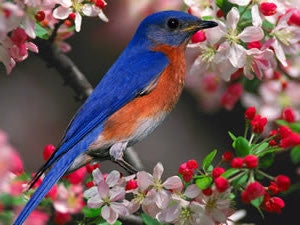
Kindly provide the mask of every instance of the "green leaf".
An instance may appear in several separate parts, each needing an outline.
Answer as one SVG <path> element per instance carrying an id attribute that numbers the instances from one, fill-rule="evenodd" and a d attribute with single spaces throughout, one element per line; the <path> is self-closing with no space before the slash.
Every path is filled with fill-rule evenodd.
<path id="1" fill-rule="evenodd" d="M 144 213 L 141 214 L 141 215 L 143 222 L 147 225 L 164 225 L 155 219 L 149 216 Z"/>
<path id="2" fill-rule="evenodd" d="M 200 18 L 203 20 L 211 20 L 216 18 L 212 16 L 211 16 L 204 16 Z"/>
<path id="3" fill-rule="evenodd" d="M 214 158 L 217 153 L 217 150 L 216 149 L 214 150 L 205 157 L 202 162 L 202 166 L 205 172 L 206 170 L 207 172 L 207 170 L 211 164 L 211 162 L 212 162 Z"/>
<path id="4" fill-rule="evenodd" d="M 264 155 L 264 156 L 259 159 L 259 166 L 260 168 L 264 168 L 265 169 L 269 167 L 273 164 L 274 160 L 274 153 L 271 152 Z"/>
<path id="5" fill-rule="evenodd" d="M 12 224 L 13 221 L 12 221 L 14 217 L 14 215 L 13 211 L 4 210 L 6 211 L 2 211 L 0 214 L 0 224 Z"/>
<path id="6" fill-rule="evenodd" d="M 240 175 L 242 176 L 238 178 L 233 181 L 234 184 L 237 185 L 242 185 L 247 182 L 248 178 L 248 174 L 246 172 L 244 175 Z"/>
<path id="7" fill-rule="evenodd" d="M 269 153 L 275 152 L 283 150 L 283 148 L 278 148 L 274 147 L 276 148 L 272 148 L 268 150 L 264 151 L 256 156 L 260 157 L 264 157 L 263 156 Z"/>
<path id="8" fill-rule="evenodd" d="M 254 207 L 259 208 L 259 207 L 261 204 L 263 200 L 264 196 L 261 196 L 251 201 L 251 203 Z"/>
<path id="9" fill-rule="evenodd" d="M 228 132 L 228 133 L 232 140 L 235 141 L 237 139 L 235 135 L 229 131 Z"/>
<path id="10" fill-rule="evenodd" d="M 222 174 L 221 176 L 227 179 L 233 175 L 237 174 L 240 170 L 235 168 L 231 168 L 229 169 Z"/>
<path id="11" fill-rule="evenodd" d="M 98 222 L 97 225 L 111 225 L 109 223 L 105 221 L 106 222 Z M 122 222 L 118 220 L 117 219 L 116 223 L 113 224 L 115 225 L 122 225 Z M 104 220 L 104 219 L 103 218 L 103 220 Z"/>
<path id="12" fill-rule="evenodd" d="M 231 8 L 235 5 L 231 3 L 227 0 L 216 0 L 216 5 L 223 11 L 226 16 L 227 14 L 231 9 Z"/>
<path id="13" fill-rule="evenodd" d="M 264 143 L 262 144 L 258 147 L 257 148 L 258 144 L 252 146 L 252 150 L 255 149 L 255 153 L 257 154 L 261 152 L 266 149 L 269 145 L 268 143 Z"/>
<path id="14" fill-rule="evenodd" d="M 213 181 L 212 177 L 202 177 L 204 178 L 200 178 L 196 180 L 196 184 L 199 189 L 204 190 L 211 186 L 212 181 Z"/>
<path id="15" fill-rule="evenodd" d="M 248 78 L 244 77 L 242 81 L 244 89 L 245 89 L 245 91 L 253 93 L 257 93 L 256 92 L 261 82 L 260 80 L 259 80 L 255 77 L 254 79 L 250 80 Z"/>
<path id="16" fill-rule="evenodd" d="M 275 25 L 266 20 L 263 20 L 262 26 L 264 26 L 262 27 L 269 31 L 273 30 L 275 27 Z"/>
<path id="17" fill-rule="evenodd" d="M 42 39 L 49 39 L 50 35 L 49 37 L 49 33 L 48 30 L 47 30 L 40 25 L 41 24 L 36 23 L 36 27 L 35 32 L 38 37 Z"/>
<path id="18" fill-rule="evenodd" d="M 214 166 L 210 165 L 207 170 L 207 172 L 212 172 L 214 168 Z"/>
<path id="19" fill-rule="evenodd" d="M 291 150 L 290 155 L 292 162 L 296 164 L 300 163 L 300 146 L 297 146 L 295 147 Z"/>
<path id="20" fill-rule="evenodd" d="M 101 208 L 95 208 L 97 209 L 93 208 L 88 208 L 84 207 L 82 210 L 83 213 L 85 217 L 90 218 L 91 218 L 95 217 L 100 216 L 101 210 Z"/>
<path id="21" fill-rule="evenodd" d="M 235 142 L 235 151 L 237 156 L 239 157 L 243 157 L 249 154 L 250 150 L 250 148 L 248 140 L 243 137 L 238 137 Z"/>

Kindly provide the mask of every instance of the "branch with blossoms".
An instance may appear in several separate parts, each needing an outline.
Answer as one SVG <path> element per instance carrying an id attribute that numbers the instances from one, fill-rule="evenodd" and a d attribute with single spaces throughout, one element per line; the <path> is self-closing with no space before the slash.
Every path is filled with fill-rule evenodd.
<path id="1" fill-rule="evenodd" d="M 221 160 L 216 163 L 217 150 L 213 150 L 202 160 L 201 164 L 195 160 L 190 160 L 181 164 L 177 174 L 162 181 L 163 166 L 160 162 L 153 168 L 153 175 L 145 171 L 141 171 L 134 175 L 124 176 L 118 171 L 114 170 L 107 174 L 102 174 L 99 164 L 89 164 L 66 176 L 52 188 L 40 205 L 30 216 L 28 220 L 29 224 L 35 223 L 44 224 L 57 224 L 61 225 L 76 221 L 81 225 L 103 224 L 122 224 L 122 221 L 131 221 L 130 224 L 176 224 L 212 225 L 219 224 L 235 224 L 236 216 L 244 213 L 234 208 L 235 202 L 240 200 L 244 203 L 253 205 L 261 213 L 280 213 L 285 206 L 284 200 L 278 194 L 289 191 L 291 184 L 290 179 L 284 175 L 272 176 L 264 171 L 273 164 L 275 153 L 293 148 L 293 162 L 300 163 L 300 124 L 296 122 L 288 122 L 289 118 L 277 122 L 279 127 L 272 130 L 268 136 L 261 136 L 268 124 L 267 119 L 256 113 L 255 107 L 249 107 L 245 113 L 245 133 L 241 136 L 237 136 L 229 131 L 229 135 L 232 140 L 233 151 L 223 153 Z M 22 162 L 17 153 L 10 145 L 4 132 L 0 132 L 0 162 L 2 166 L 0 172 L 2 176 L 0 187 L 0 222 L 10 224 L 26 200 L 41 183 L 43 178 L 40 178 L 31 191 L 25 193 L 26 198 L 22 197 L 28 181 L 34 174 L 24 173 Z M 42 156 L 46 162 L 55 149 L 53 145 L 46 145 Z"/>

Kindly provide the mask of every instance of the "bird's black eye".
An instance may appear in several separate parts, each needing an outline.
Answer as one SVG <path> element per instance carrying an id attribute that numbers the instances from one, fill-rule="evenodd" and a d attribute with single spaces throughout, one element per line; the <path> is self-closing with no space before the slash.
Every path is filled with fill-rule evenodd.
<path id="1" fill-rule="evenodd" d="M 168 20 L 167 24 L 170 29 L 174 29 L 178 28 L 179 24 L 179 21 L 177 19 L 173 18 L 172 18 Z"/>

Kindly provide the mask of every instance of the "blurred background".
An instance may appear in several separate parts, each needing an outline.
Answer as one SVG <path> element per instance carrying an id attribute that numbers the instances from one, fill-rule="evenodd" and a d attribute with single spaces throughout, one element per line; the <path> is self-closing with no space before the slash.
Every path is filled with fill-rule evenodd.
<path id="1" fill-rule="evenodd" d="M 65 128 L 81 103 L 75 100 L 73 90 L 69 87 L 63 85 L 63 80 L 54 68 L 48 68 L 45 62 L 36 55 L 32 54 L 29 59 L 17 65 L 11 75 L 7 76 L 2 66 L 0 70 L 0 129 L 8 133 L 11 142 L 19 152 L 24 162 L 25 170 L 33 172 L 43 164 L 42 154 L 44 146 L 48 144 L 58 145 Z M 244 131 L 243 108 L 239 103 L 231 112 L 221 109 L 213 113 L 208 113 L 199 106 L 197 100 L 188 90 L 184 90 L 181 98 L 176 108 L 159 128 L 142 142 L 135 145 L 135 149 L 138 153 L 147 171 L 151 171 L 157 162 L 161 161 L 165 168 L 165 176 L 170 176 L 176 174 L 180 164 L 190 159 L 202 160 L 207 153 L 216 148 L 219 152 L 232 151 L 231 141 L 227 133 L 229 129 L 235 134 L 240 134 Z M 108 1 L 106 12 L 110 22 L 106 24 L 96 19 L 86 17 L 83 22 L 82 30 L 67 41 L 72 47 L 72 51 L 67 54 L 85 75 L 94 87 L 116 59 L 132 37 L 138 23 L 146 15 L 156 10 L 155 5 L 136 15 L 128 1 Z M 299 193 L 294 193 L 285 197 L 287 207 L 283 209 L 282 215 L 264 213 L 267 217 L 263 220 L 257 211 L 249 206 L 246 221 L 258 224 L 265 224 L 280 225 L 294 223 L 297 219 Z M 283 173 L 289 175 L 294 183 L 296 178 L 296 167 L 292 165 L 287 152 L 276 156 L 276 163 L 272 166 L 273 174 Z M 101 163 L 101 169 L 106 172 L 114 168 L 121 169 L 109 162 Z M 162 1 L 160 2 L 170 2 L 163 7 L 178 8 L 178 1 Z"/>

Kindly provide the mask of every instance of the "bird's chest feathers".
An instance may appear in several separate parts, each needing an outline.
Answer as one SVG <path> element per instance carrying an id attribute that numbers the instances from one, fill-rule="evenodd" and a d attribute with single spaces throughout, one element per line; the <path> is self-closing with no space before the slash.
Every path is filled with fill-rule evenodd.
<path id="1" fill-rule="evenodd" d="M 140 140 L 146 135 L 152 132 L 162 121 L 165 117 L 173 108 L 177 102 L 182 90 L 185 78 L 185 67 L 184 46 L 178 48 L 166 46 L 161 46 L 156 48 L 153 50 L 165 53 L 169 59 L 169 64 L 159 77 L 156 85 L 149 93 L 137 97 L 112 115 L 106 122 L 104 130 L 99 141 L 109 142 L 111 140 L 123 140 L 129 138 L 133 140 Z"/>

